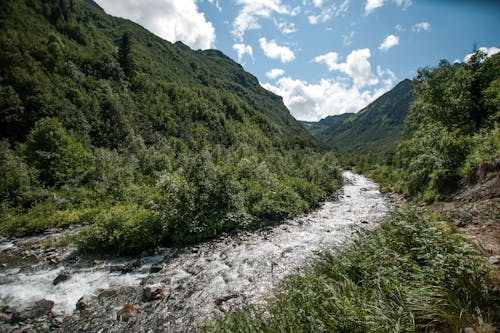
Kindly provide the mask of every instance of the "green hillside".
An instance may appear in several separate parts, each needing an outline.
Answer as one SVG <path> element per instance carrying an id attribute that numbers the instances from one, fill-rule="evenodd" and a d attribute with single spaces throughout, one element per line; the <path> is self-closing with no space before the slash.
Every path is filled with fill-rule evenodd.
<path id="1" fill-rule="evenodd" d="M 340 173 L 334 156 L 323 152 L 320 144 L 289 114 L 280 97 L 262 88 L 255 77 L 217 50 L 193 51 L 181 43 L 171 44 L 130 21 L 109 16 L 93 1 L 73 0 L 5 0 L 0 8 L 0 166 L 1 234 L 22 235 L 39 232 L 51 227 L 73 224 L 91 224 L 82 230 L 77 240 L 82 249 L 95 250 L 129 251 L 171 242 L 180 243 L 212 237 L 222 231 L 258 225 L 264 221 L 277 220 L 308 210 L 326 197 L 340 183 Z"/>
<path id="2" fill-rule="evenodd" d="M 365 108 L 354 114 L 336 116 L 328 117 L 315 124 L 305 127 L 315 136 L 340 152 L 345 153 L 384 152 L 393 150 L 398 142 L 402 137 L 404 120 L 408 112 L 410 102 L 412 101 L 411 92 L 413 88 L 413 83 L 407 79 L 398 84 L 390 91 L 380 97 Z"/>

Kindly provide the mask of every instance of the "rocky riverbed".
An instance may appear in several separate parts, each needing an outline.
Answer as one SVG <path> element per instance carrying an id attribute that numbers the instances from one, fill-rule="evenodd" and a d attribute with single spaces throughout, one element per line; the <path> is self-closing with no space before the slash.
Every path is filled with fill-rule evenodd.
<path id="1" fill-rule="evenodd" d="M 325 203 L 318 209 L 308 214 L 271 227 L 229 235 L 191 247 L 159 249 L 130 258 L 113 258 L 79 255 L 75 248 L 49 248 L 40 246 L 40 242 L 47 244 L 47 239 L 65 236 L 79 230 L 54 230 L 44 235 L 24 239 L 2 240 L 0 244 L 0 332 L 21 331 L 102 332 L 188 332 L 204 321 L 246 304 L 263 304 L 273 288 L 283 277 L 307 266 L 317 251 L 341 247 L 352 237 L 357 227 L 374 227 L 398 200 L 381 194 L 376 184 L 360 175 L 345 171 L 345 184 L 334 199 Z"/>

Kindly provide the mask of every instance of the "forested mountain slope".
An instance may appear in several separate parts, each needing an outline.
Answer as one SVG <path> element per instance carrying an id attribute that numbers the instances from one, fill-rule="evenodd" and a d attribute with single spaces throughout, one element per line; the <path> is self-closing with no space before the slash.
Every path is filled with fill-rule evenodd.
<path id="1" fill-rule="evenodd" d="M 306 126 L 310 133 L 342 153 L 359 154 L 369 152 L 383 152 L 394 150 L 397 143 L 402 137 L 404 120 L 408 112 L 409 106 L 412 99 L 410 92 L 413 90 L 413 83 L 407 79 L 398 84 L 390 91 L 380 97 L 358 113 L 345 115 L 333 116 L 323 119 L 317 123 Z"/>
<path id="2" fill-rule="evenodd" d="M 216 50 L 194 51 L 181 43 L 171 44 L 130 21 L 109 16 L 95 2 L 80 0 L 5 0 L 0 7 L 0 165 L 1 233 L 11 235 L 34 233 L 56 225 L 91 224 L 80 233 L 78 243 L 82 249 L 97 250 L 130 251 L 163 243 L 192 241 L 213 236 L 222 231 L 257 225 L 262 221 L 280 219 L 306 210 L 315 205 L 339 185 L 340 175 L 334 155 L 320 153 L 321 146 L 290 114 L 278 96 L 260 87 L 257 79 L 228 57 Z"/>

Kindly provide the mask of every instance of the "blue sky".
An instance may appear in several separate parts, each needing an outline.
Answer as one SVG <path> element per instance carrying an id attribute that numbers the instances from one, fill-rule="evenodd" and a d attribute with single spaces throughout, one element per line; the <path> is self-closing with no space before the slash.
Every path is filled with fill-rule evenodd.
<path id="1" fill-rule="evenodd" d="M 315 121 L 330 115 L 358 111 L 405 78 L 413 78 L 419 68 L 436 65 L 440 59 L 463 61 L 476 45 L 491 53 L 500 51 L 500 3 L 492 1 L 385 0 L 141 0 L 96 0 L 109 14 L 131 19 L 163 38 L 173 42 L 180 40 L 194 49 L 217 48 L 242 64 L 246 70 L 255 75 L 264 87 L 280 95 L 296 119 Z"/>

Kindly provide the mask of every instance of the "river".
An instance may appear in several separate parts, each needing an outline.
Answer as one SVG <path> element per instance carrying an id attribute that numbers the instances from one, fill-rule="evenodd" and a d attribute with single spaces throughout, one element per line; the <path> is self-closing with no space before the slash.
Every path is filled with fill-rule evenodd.
<path id="1" fill-rule="evenodd" d="M 306 268 L 318 251 L 325 249 L 334 250 L 344 246 L 353 235 L 353 229 L 358 226 L 370 228 L 375 226 L 395 205 L 395 201 L 380 193 L 377 184 L 361 175 L 346 171 L 344 175 L 345 183 L 334 200 L 323 203 L 321 207 L 310 213 L 261 230 L 241 232 L 233 235 L 224 235 L 215 240 L 180 249 L 165 249 L 160 253 L 143 257 L 130 273 L 110 272 L 110 267 L 119 264 L 126 264 L 138 258 L 106 259 L 85 264 L 62 260 L 60 264 L 40 265 L 33 263 L 24 267 L 8 266 L 0 271 L 0 299 L 7 304 L 19 308 L 27 307 L 41 298 L 55 301 L 54 311 L 65 317 L 59 330 L 67 332 L 85 331 L 94 332 L 140 332 L 157 331 L 176 332 L 189 331 L 204 319 L 222 315 L 227 311 L 246 304 L 263 304 L 275 285 L 287 275 Z M 142 285 L 159 284 L 165 287 L 166 295 L 164 299 L 146 302 L 142 298 Z M 120 319 L 118 314 L 125 304 L 132 304 L 137 311 L 131 318 Z M 76 302 L 84 295 L 90 296 L 87 309 L 74 312 Z M 53 286 L 53 281 L 61 271 L 70 271 L 71 279 Z M 0 253 L 16 246 L 16 241 L 0 242 Z M 152 264 L 164 265 L 158 273 L 149 273 Z"/>

